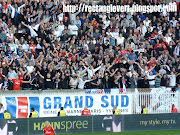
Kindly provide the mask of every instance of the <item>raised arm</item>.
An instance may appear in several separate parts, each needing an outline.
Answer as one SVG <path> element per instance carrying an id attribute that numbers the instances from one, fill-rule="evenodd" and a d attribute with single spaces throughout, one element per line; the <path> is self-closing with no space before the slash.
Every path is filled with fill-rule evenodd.
<path id="1" fill-rule="evenodd" d="M 101 66 L 100 66 L 95 69 L 93 69 L 93 74 L 101 68 Z"/>
<path id="2" fill-rule="evenodd" d="M 117 71 L 119 69 L 115 68 L 117 69 L 112 73 L 110 75 L 111 77 L 114 76 L 114 75 Z"/>
<path id="3" fill-rule="evenodd" d="M 149 72 L 151 72 L 156 66 L 156 65 L 150 69 Z"/>
<path id="4" fill-rule="evenodd" d="M 41 75 L 39 71 L 37 71 L 37 73 L 43 80 L 44 78 L 45 77 Z"/>
<path id="5" fill-rule="evenodd" d="M 107 71 L 108 70 L 115 64 L 115 61 L 113 61 L 112 64 L 107 67 Z"/>
<path id="6" fill-rule="evenodd" d="M 80 78 L 87 75 L 88 74 L 84 72 L 84 73 L 77 77 Z"/>
<path id="7" fill-rule="evenodd" d="M 10 4 L 7 6 L 10 7 L 12 11 L 11 14 L 11 18 L 14 18 L 15 14 L 15 8 Z"/>
<path id="8" fill-rule="evenodd" d="M 24 4 L 19 7 L 18 8 L 18 12 L 20 12 L 21 8 L 22 8 L 27 4 Z"/>
<path id="9" fill-rule="evenodd" d="M 180 75 L 180 73 L 178 73 L 177 72 L 176 77 Z"/>
<path id="10" fill-rule="evenodd" d="M 137 67 L 139 67 L 142 72 L 143 70 L 139 63 L 135 62 L 133 63 L 139 66 Z"/>
<path id="11" fill-rule="evenodd" d="M 21 23 L 26 27 L 29 28 L 29 26 L 22 21 Z"/>
<path id="12" fill-rule="evenodd" d="M 31 83 L 31 81 L 22 81 L 22 83 Z"/>
<path id="13" fill-rule="evenodd" d="M 12 64 L 13 60 L 12 58 L 11 60 L 8 64 L 8 66 Z"/>
<path id="14" fill-rule="evenodd" d="M 99 81 L 96 82 L 98 83 L 95 83 L 91 82 L 92 85 L 99 86 Z"/>
<path id="15" fill-rule="evenodd" d="M 114 79 L 114 83 L 116 83 L 119 79 L 119 78 L 123 76 L 119 75 L 115 81 Z"/>
<path id="16" fill-rule="evenodd" d="M 154 76 L 156 77 L 158 76 L 161 77 L 161 73 L 159 73 Z"/>
<path id="17" fill-rule="evenodd" d="M 42 25 L 43 24 L 45 19 L 44 19 L 38 23 L 40 24 L 38 25 Z M 50 18 L 50 17 L 49 16 L 49 18 Z"/>

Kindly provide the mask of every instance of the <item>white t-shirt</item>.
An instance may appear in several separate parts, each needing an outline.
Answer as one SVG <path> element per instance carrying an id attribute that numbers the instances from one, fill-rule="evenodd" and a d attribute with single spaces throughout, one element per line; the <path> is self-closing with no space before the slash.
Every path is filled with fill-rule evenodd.
<path id="1" fill-rule="evenodd" d="M 77 85 L 78 83 L 78 79 L 75 79 L 71 78 L 70 81 L 71 85 Z M 71 88 L 76 88 L 76 86 L 71 86 Z"/>
<path id="2" fill-rule="evenodd" d="M 12 79 L 16 79 L 16 77 L 17 73 L 13 70 L 12 72 L 8 72 L 8 78 Z"/>
<path id="3" fill-rule="evenodd" d="M 103 23 L 105 21 L 106 21 L 107 16 L 105 15 L 99 15 L 99 18 L 102 18 Z"/>
<path id="4" fill-rule="evenodd" d="M 4 113 L 4 108 L 3 106 L 0 110 L 0 113 Z"/>
<path id="5" fill-rule="evenodd" d="M 76 35 L 77 37 L 78 33 L 78 27 L 75 25 L 69 25 L 68 27 L 69 31 L 69 35 Z M 75 30 L 77 31 L 74 31 Z"/>
<path id="6" fill-rule="evenodd" d="M 143 22 L 146 27 L 148 27 L 150 22 L 152 22 L 150 20 L 146 21 L 145 19 Z"/>
<path id="7" fill-rule="evenodd" d="M 117 32 L 113 32 L 112 31 L 111 36 L 116 39 L 119 37 L 119 33 Z"/>
<path id="8" fill-rule="evenodd" d="M 58 37 L 62 34 L 61 33 L 58 29 L 57 32 L 55 29 L 54 34 L 57 38 Z"/>
<path id="9" fill-rule="evenodd" d="M 124 39 L 126 38 L 123 37 L 118 37 L 117 40 L 117 45 L 119 45 L 123 43 L 124 43 Z"/>
<path id="10" fill-rule="evenodd" d="M 105 24 L 105 28 L 106 28 L 110 25 L 110 21 L 108 20 L 107 22 L 107 20 L 103 22 Z"/>
<path id="11" fill-rule="evenodd" d="M 132 73 L 131 71 L 129 72 L 128 72 L 130 77 L 132 77 L 132 75 L 137 75 L 137 73 L 135 72 Z M 133 68 L 133 67 L 132 66 L 132 68 Z"/>
<path id="12" fill-rule="evenodd" d="M 62 13 L 57 16 L 59 20 L 59 21 L 63 21 L 63 13 Z"/>
<path id="13" fill-rule="evenodd" d="M 39 24 L 36 25 L 34 26 L 36 27 L 29 26 L 30 31 L 31 35 L 31 37 L 34 37 L 35 35 L 35 37 L 39 35 L 36 33 L 37 30 L 38 32 Z M 35 30 L 36 30 L 36 31 L 35 31 Z"/>
<path id="14" fill-rule="evenodd" d="M 167 43 L 168 43 L 168 45 L 171 40 L 171 38 L 169 37 L 164 37 Z"/>
<path id="15" fill-rule="evenodd" d="M 176 86 L 176 75 L 172 75 L 172 77 L 170 74 L 169 79 L 169 86 L 173 87 Z"/>
<path id="16" fill-rule="evenodd" d="M 84 86 L 86 82 L 90 82 L 90 80 L 87 80 L 83 81 L 83 79 L 79 78 L 78 90 L 79 89 L 84 89 Z"/>
<path id="17" fill-rule="evenodd" d="M 25 52 L 28 52 L 29 46 L 29 44 L 24 44 L 23 43 L 22 48 Z"/>
<path id="18" fill-rule="evenodd" d="M 36 48 L 38 49 L 42 49 L 41 45 L 39 44 L 37 44 Z"/>
<path id="19" fill-rule="evenodd" d="M 173 23 L 173 27 L 176 27 L 176 23 L 179 21 L 175 20 L 173 21 L 172 19 L 170 22 Z"/>
<path id="20" fill-rule="evenodd" d="M 95 72 L 96 74 L 96 70 L 97 71 L 102 67 L 100 66 L 92 70 L 91 69 L 87 69 L 88 74 L 88 78 L 91 79 L 94 74 Z"/>
<path id="21" fill-rule="evenodd" d="M 11 34 L 10 35 L 9 33 L 5 35 L 11 39 L 9 40 L 12 40 L 14 36 L 11 32 Z"/>
<path id="22" fill-rule="evenodd" d="M 155 87 L 155 80 L 151 80 L 153 81 L 149 81 L 149 85 L 152 85 L 150 86 L 154 85 Z M 149 79 L 155 79 L 156 75 L 151 75 L 153 76 L 149 75 L 148 78 Z"/>
<path id="23" fill-rule="evenodd" d="M 112 35 L 112 32 L 106 32 L 106 35 Z"/>
<path id="24" fill-rule="evenodd" d="M 60 31 L 60 34 L 61 36 L 64 29 L 64 25 L 59 25 L 58 28 L 59 33 Z"/>
<path id="25" fill-rule="evenodd" d="M 34 68 L 33 66 L 27 66 L 27 69 L 28 73 L 32 72 Z"/>

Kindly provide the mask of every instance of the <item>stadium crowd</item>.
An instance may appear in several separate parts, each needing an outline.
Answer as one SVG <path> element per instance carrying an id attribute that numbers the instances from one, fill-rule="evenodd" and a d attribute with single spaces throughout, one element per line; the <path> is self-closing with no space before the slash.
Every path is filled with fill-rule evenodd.
<path id="1" fill-rule="evenodd" d="M 177 12 L 130 13 L 97 13 L 75 12 L 63 13 L 63 4 L 79 5 L 86 2 L 82 0 L 3 0 L 0 5 L 0 81 L 2 90 L 26 90 L 30 89 L 34 90 L 55 89 L 83 89 L 102 88 L 106 89 L 111 88 L 146 88 L 165 87 L 180 88 L 180 24 L 179 3 L 174 1 L 167 4 L 177 4 Z M 106 1 L 100 0 L 96 3 L 92 0 L 88 0 L 90 5 L 94 4 L 105 5 L 111 4 L 116 5 L 131 5 L 136 4 L 151 5 L 166 4 L 166 0 L 108 0 Z"/>

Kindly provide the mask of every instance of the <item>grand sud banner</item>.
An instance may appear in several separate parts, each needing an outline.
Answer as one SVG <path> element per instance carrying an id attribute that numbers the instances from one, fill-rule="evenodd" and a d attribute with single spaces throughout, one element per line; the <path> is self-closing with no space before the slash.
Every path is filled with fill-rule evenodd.
<path id="1" fill-rule="evenodd" d="M 133 108 L 132 110 L 133 98 L 132 94 L 83 94 L 79 95 L 75 93 L 71 94 L 65 94 L 57 95 L 56 93 L 52 93 L 48 95 L 40 95 L 36 94 L 36 95 L 32 97 L 28 96 L 23 97 L 21 96 L 14 96 L 12 97 L 2 96 L 2 102 L 5 108 L 6 109 L 7 109 L 9 113 L 11 113 L 12 118 L 28 118 L 28 117 L 30 113 L 30 107 L 34 107 L 36 112 L 39 114 L 39 117 L 53 117 L 57 116 L 58 112 L 59 111 L 62 106 L 66 112 L 68 116 L 77 116 L 81 115 L 81 111 L 83 110 L 84 106 L 87 106 L 90 110 L 92 115 L 111 115 L 112 113 L 112 107 L 116 105 L 119 110 L 120 110 L 122 114 L 132 114 Z"/>

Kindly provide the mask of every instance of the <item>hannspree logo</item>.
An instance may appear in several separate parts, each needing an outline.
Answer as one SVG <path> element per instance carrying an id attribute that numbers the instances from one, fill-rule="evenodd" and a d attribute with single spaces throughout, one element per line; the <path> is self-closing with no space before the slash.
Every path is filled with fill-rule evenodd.
<path id="1" fill-rule="evenodd" d="M 63 131 L 68 132 L 70 130 L 86 129 L 88 128 L 88 121 L 86 120 L 80 121 L 82 120 L 77 120 L 79 121 L 61 121 L 51 122 L 50 125 L 56 130 L 65 130 Z M 41 130 L 42 131 L 45 125 L 45 124 L 43 121 L 42 123 L 40 122 L 36 123 L 34 123 L 33 128 L 34 126 L 34 131 L 39 130 Z"/>

